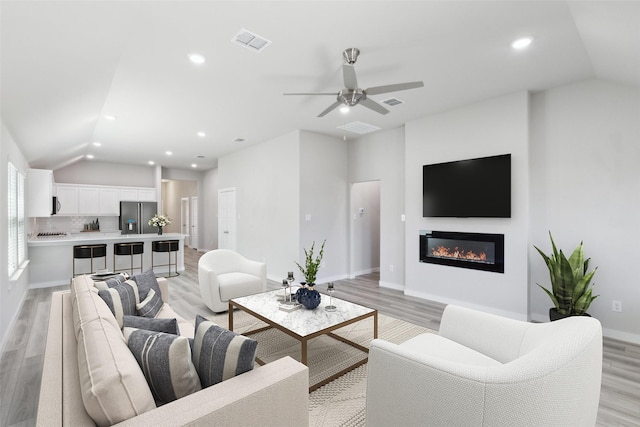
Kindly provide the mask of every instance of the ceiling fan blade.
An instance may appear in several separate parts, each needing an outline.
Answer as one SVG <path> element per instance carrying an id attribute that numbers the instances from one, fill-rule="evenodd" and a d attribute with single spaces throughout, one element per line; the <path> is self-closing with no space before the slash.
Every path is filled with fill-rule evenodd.
<path id="1" fill-rule="evenodd" d="M 366 100 L 361 100 L 358 104 L 368 108 L 381 114 L 385 114 L 389 113 L 389 110 L 379 104 L 371 99 L 369 98 L 364 99 Z"/>
<path id="2" fill-rule="evenodd" d="M 343 64 L 343 77 L 345 88 L 354 90 L 358 88 L 357 83 L 357 79 L 354 65 L 347 64 Z"/>
<path id="3" fill-rule="evenodd" d="M 333 93 L 283 93 L 283 95 L 329 95 L 336 96 L 339 94 L 335 92 Z"/>
<path id="4" fill-rule="evenodd" d="M 416 81 L 418 82 L 413 82 L 394 84 L 372 87 L 365 90 L 366 95 L 374 95 L 405 90 L 423 87 L 424 83 L 421 81 Z"/>
<path id="5" fill-rule="evenodd" d="M 336 101 L 330 106 L 318 115 L 318 117 L 322 117 L 330 112 L 342 104 L 341 102 Z"/>

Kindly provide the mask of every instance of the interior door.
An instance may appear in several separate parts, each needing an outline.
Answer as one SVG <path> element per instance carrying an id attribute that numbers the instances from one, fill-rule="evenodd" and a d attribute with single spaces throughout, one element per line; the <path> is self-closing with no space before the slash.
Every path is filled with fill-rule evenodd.
<path id="1" fill-rule="evenodd" d="M 191 231 L 191 249 L 197 249 L 198 247 L 198 206 L 198 196 L 192 196 L 190 206 Z"/>
<path id="2" fill-rule="evenodd" d="M 236 188 L 219 189 L 218 202 L 218 244 L 219 248 L 224 249 L 236 250 Z"/>
<path id="3" fill-rule="evenodd" d="M 181 227 L 180 232 L 184 235 L 190 237 L 185 237 L 185 246 L 191 247 L 190 225 L 189 223 L 190 219 L 189 198 L 185 197 L 181 199 Z"/>

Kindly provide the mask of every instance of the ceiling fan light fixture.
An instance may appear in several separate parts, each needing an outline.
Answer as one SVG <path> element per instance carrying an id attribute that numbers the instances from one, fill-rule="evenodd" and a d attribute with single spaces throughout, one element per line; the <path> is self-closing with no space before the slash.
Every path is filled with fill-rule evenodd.
<path id="1" fill-rule="evenodd" d="M 348 113 L 350 110 L 349 106 L 345 105 L 340 108 L 340 112 L 344 114 Z"/>
<path id="2" fill-rule="evenodd" d="M 338 101 L 348 106 L 354 106 L 358 104 L 361 100 L 365 100 L 366 96 L 362 89 L 357 89 L 353 90 L 349 89 L 344 89 L 339 92 L 337 99 Z"/>

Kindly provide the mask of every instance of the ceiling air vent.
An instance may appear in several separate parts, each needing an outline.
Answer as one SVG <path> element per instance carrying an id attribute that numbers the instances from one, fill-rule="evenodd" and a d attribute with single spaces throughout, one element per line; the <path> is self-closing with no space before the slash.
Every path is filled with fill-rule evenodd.
<path id="1" fill-rule="evenodd" d="M 379 127 L 365 123 L 356 121 L 338 127 L 338 129 L 346 130 L 358 134 L 365 134 L 382 129 Z"/>
<path id="2" fill-rule="evenodd" d="M 272 43 L 272 42 L 266 39 L 265 38 L 245 29 L 241 29 L 234 37 L 231 41 L 242 46 L 250 49 L 254 51 L 259 52 Z"/>
<path id="3" fill-rule="evenodd" d="M 392 97 L 381 101 L 382 103 L 392 107 L 404 103 L 404 101 L 394 97 Z"/>

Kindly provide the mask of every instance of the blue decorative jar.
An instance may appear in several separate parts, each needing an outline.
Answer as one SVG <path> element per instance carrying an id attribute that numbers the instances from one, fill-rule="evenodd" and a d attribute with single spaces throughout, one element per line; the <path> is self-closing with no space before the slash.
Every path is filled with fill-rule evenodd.
<path id="1" fill-rule="evenodd" d="M 321 300 L 321 294 L 316 290 L 309 288 L 300 288 L 296 293 L 296 297 L 298 302 L 303 305 L 307 309 L 315 309 L 320 304 Z"/>

